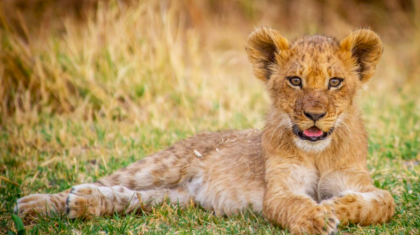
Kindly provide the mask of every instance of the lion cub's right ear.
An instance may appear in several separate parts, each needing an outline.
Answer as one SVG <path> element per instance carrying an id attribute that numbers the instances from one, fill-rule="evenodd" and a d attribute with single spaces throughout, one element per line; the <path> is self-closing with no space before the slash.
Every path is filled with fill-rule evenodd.
<path id="1" fill-rule="evenodd" d="M 281 36 L 278 31 L 268 28 L 260 28 L 254 31 L 248 38 L 246 47 L 246 51 L 249 59 L 253 66 L 254 73 L 256 77 L 264 81 L 268 80 L 273 72 L 275 64 L 280 62 L 281 58 L 281 52 L 289 48 L 289 44 L 288 40 Z"/>

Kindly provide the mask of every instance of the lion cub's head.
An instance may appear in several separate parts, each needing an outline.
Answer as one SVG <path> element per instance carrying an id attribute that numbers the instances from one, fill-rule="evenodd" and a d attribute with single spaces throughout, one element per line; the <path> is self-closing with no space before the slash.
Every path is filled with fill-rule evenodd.
<path id="1" fill-rule="evenodd" d="M 250 61 L 253 65 L 255 75 L 266 83 L 272 99 L 274 114 L 284 116 L 287 120 L 287 126 L 293 134 L 295 144 L 300 148 L 307 151 L 321 151 L 329 145 L 335 129 L 347 111 L 351 109 L 356 92 L 373 74 L 376 66 L 382 54 L 383 48 L 381 41 L 377 34 L 369 30 L 364 29 L 355 31 L 340 41 L 333 38 L 318 35 L 301 37 L 291 42 L 284 38 L 275 30 L 263 28 L 258 29 L 249 36 L 246 49 Z"/>

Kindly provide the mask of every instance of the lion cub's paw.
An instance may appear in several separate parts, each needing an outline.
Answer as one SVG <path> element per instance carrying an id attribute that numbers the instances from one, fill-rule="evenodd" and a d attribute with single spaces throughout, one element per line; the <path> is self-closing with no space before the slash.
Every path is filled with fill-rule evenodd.
<path id="1" fill-rule="evenodd" d="M 322 205 L 316 205 L 315 207 L 309 208 L 302 212 L 297 216 L 296 220 L 292 222 L 290 229 L 293 234 L 327 234 L 327 235 L 336 233 L 339 223 L 339 221 L 330 207 Z"/>
<path id="2" fill-rule="evenodd" d="M 67 198 L 66 203 L 66 209 L 67 217 L 71 219 L 78 218 L 89 219 L 95 216 L 99 216 L 103 213 L 101 213 L 103 201 L 105 201 L 104 195 L 102 194 L 97 186 L 89 184 L 83 184 L 81 185 L 75 186 L 71 189 L 70 193 Z"/>
<path id="3" fill-rule="evenodd" d="M 30 218 L 32 217 L 36 217 L 38 214 L 43 215 L 41 214 L 46 214 L 50 211 L 55 209 L 54 208 L 50 200 L 51 195 L 47 194 L 31 194 L 31 195 L 21 198 L 17 200 L 17 204 L 14 208 L 14 213 L 23 218 L 26 217 Z"/>

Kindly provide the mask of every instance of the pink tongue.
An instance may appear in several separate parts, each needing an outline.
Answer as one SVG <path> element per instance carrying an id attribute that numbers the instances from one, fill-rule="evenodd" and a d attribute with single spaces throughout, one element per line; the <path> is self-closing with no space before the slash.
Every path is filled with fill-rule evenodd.
<path id="1" fill-rule="evenodd" d="M 309 137 L 318 137 L 322 135 L 323 133 L 324 132 L 316 127 L 312 127 L 308 129 L 303 131 L 304 135 L 305 135 Z"/>

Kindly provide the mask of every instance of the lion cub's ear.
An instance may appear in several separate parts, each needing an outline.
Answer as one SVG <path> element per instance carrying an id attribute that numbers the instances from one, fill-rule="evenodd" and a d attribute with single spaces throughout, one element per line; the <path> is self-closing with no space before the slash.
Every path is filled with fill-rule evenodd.
<path id="1" fill-rule="evenodd" d="M 361 29 L 353 32 L 345 38 L 341 40 L 340 44 L 340 48 L 345 51 L 349 51 L 357 64 L 358 68 L 357 71 L 359 74 L 360 80 L 364 82 L 368 80 L 373 76 L 376 66 L 380 59 L 383 51 L 383 48 L 381 40 L 378 35 L 374 32 L 370 30 L 366 29 Z"/>
<path id="2" fill-rule="evenodd" d="M 253 31 L 248 38 L 246 47 L 246 51 L 249 59 L 253 66 L 254 74 L 255 72 L 256 77 L 264 81 L 268 80 L 273 72 L 273 67 L 278 61 L 281 52 L 289 48 L 289 42 L 284 38 L 275 30 L 268 28 L 260 28 Z"/>

